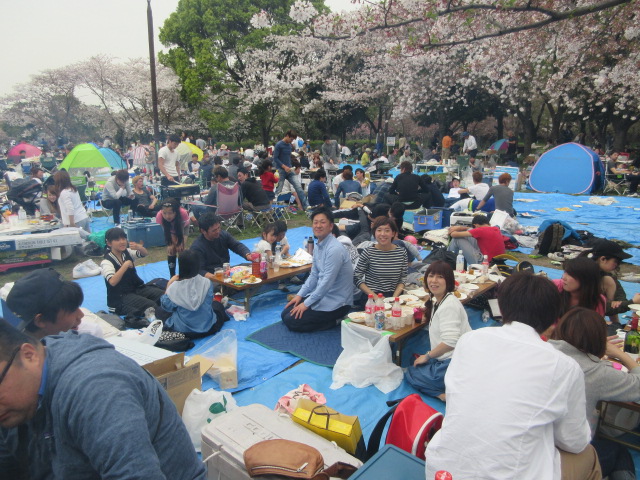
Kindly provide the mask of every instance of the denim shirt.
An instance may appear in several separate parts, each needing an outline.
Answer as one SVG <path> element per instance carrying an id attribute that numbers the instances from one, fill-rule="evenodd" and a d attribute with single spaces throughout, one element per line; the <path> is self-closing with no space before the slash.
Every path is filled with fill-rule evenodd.
<path id="1" fill-rule="evenodd" d="M 304 305 L 316 311 L 333 311 L 339 308 L 353 303 L 353 269 L 348 251 L 342 245 L 333 235 L 329 234 L 326 238 L 319 242 L 314 250 L 312 270 L 309 277 L 298 293 L 304 300 Z"/>

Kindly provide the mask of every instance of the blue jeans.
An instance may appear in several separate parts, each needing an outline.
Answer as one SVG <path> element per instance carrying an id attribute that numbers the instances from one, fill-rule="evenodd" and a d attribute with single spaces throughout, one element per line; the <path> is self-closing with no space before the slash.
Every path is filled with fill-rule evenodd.
<path id="1" fill-rule="evenodd" d="M 460 250 L 462 250 L 467 266 L 471 264 L 481 263 L 483 259 L 482 253 L 480 250 L 476 239 L 472 237 L 463 237 L 461 238 L 452 238 L 449 246 L 447 250 L 457 254 Z"/>
<path id="2" fill-rule="evenodd" d="M 302 204 L 305 209 L 309 207 L 306 195 L 305 195 L 301 185 L 293 169 L 290 170 L 289 173 L 285 172 L 284 169 L 278 169 L 279 177 L 279 182 L 276 188 L 275 197 L 279 196 L 284 186 L 284 182 L 287 181 L 293 186 Z"/>

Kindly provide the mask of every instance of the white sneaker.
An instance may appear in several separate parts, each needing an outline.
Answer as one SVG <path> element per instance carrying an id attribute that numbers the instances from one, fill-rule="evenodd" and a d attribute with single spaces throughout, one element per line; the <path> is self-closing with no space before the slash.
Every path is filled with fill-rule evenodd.
<path id="1" fill-rule="evenodd" d="M 101 275 L 102 272 L 100 267 L 92 260 L 90 259 L 77 265 L 73 269 L 73 278 L 76 279 L 89 277 Z"/>
<path id="2" fill-rule="evenodd" d="M 550 253 L 546 256 L 551 260 L 557 261 L 561 262 L 565 260 L 565 258 L 563 254 L 559 252 L 552 252 L 554 253 Z"/>

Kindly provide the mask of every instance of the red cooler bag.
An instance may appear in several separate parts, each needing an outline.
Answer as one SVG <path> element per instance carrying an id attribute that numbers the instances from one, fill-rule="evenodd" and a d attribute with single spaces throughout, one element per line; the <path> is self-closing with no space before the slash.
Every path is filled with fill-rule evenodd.
<path id="1" fill-rule="evenodd" d="M 390 416 L 391 420 L 385 442 L 393 445 L 424 460 L 426 446 L 433 436 L 441 427 L 443 419 L 443 414 L 437 411 L 425 403 L 418 394 L 412 394 L 401 400 L 386 402 L 392 408 L 378 421 L 371 434 L 367 450 L 367 459 L 371 458 L 379 449 L 381 437 Z"/>

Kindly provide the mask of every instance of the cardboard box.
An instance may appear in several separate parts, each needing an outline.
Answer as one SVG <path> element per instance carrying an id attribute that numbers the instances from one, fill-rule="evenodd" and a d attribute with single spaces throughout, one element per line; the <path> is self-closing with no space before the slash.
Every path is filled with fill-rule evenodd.
<path id="1" fill-rule="evenodd" d="M 47 248 L 16 251 L 15 250 L 11 251 L 0 252 L 0 264 L 17 264 L 50 260 L 51 259 L 50 250 Z"/>
<path id="2" fill-rule="evenodd" d="M 167 392 L 174 403 L 181 416 L 186 399 L 193 389 L 201 389 L 201 378 L 200 363 L 191 361 L 186 365 L 184 365 L 184 353 L 179 353 L 168 357 L 156 360 L 150 363 L 143 365 L 143 368 L 156 377 L 156 378 Z"/>

